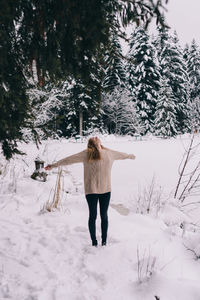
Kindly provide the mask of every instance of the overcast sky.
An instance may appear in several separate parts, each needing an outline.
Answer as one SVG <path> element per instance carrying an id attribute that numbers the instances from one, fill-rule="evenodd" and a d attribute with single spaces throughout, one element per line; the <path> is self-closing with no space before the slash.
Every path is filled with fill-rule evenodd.
<path id="1" fill-rule="evenodd" d="M 180 39 L 181 43 L 186 44 L 184 43 L 189 42 L 189 44 L 194 37 L 198 44 L 200 43 L 200 0 L 169 0 L 169 2 L 167 6 L 168 10 L 166 14 L 167 21 L 170 26 L 177 31 L 178 35 Z"/>
<path id="2" fill-rule="evenodd" d="M 190 43 L 194 38 L 200 46 L 200 0 L 169 0 L 167 7 L 167 11 L 165 14 L 167 22 L 173 31 L 176 30 L 181 44 L 183 47 L 186 43 Z M 126 53 L 128 48 L 127 45 L 123 43 L 123 52 Z M 155 31 L 155 26 L 151 25 L 150 31 L 153 32 Z M 127 31 L 129 34 L 132 30 L 130 27 Z"/>

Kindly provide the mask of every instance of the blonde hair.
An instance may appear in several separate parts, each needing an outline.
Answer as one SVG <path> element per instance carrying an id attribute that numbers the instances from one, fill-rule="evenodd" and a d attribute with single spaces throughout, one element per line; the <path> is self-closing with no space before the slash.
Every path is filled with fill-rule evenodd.
<path id="1" fill-rule="evenodd" d="M 95 141 L 94 143 L 94 138 L 90 138 L 88 141 L 87 152 L 88 150 L 88 160 L 89 162 L 95 160 L 99 160 L 101 159 L 101 155 L 99 149 L 97 147 Z M 102 148 L 104 147 L 102 146 L 101 146 Z"/>

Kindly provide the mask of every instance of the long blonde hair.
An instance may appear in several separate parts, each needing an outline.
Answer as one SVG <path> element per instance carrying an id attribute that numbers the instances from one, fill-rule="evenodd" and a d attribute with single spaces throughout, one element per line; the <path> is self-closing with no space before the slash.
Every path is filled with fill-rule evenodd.
<path id="1" fill-rule="evenodd" d="M 94 160 L 99 160 L 101 159 L 101 155 L 99 149 L 98 149 L 96 144 L 94 140 L 94 138 L 90 138 L 88 141 L 87 149 L 88 153 L 88 161 L 90 162 Z M 103 148 L 105 148 L 102 145 L 100 146 Z"/>

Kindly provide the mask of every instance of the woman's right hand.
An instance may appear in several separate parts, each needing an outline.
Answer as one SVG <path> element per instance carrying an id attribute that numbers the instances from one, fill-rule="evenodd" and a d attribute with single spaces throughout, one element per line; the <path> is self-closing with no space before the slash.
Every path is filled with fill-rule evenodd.
<path id="1" fill-rule="evenodd" d="M 46 166 L 45 169 L 46 170 L 48 171 L 52 169 L 52 164 L 51 166 L 50 164 Z"/>

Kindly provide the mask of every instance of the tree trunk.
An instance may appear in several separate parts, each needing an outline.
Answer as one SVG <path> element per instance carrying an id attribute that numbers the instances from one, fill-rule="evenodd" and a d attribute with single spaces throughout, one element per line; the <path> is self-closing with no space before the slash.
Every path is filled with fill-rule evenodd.
<path id="1" fill-rule="evenodd" d="M 82 136 L 83 134 L 83 114 L 82 110 L 80 110 L 79 115 L 79 135 Z"/>

